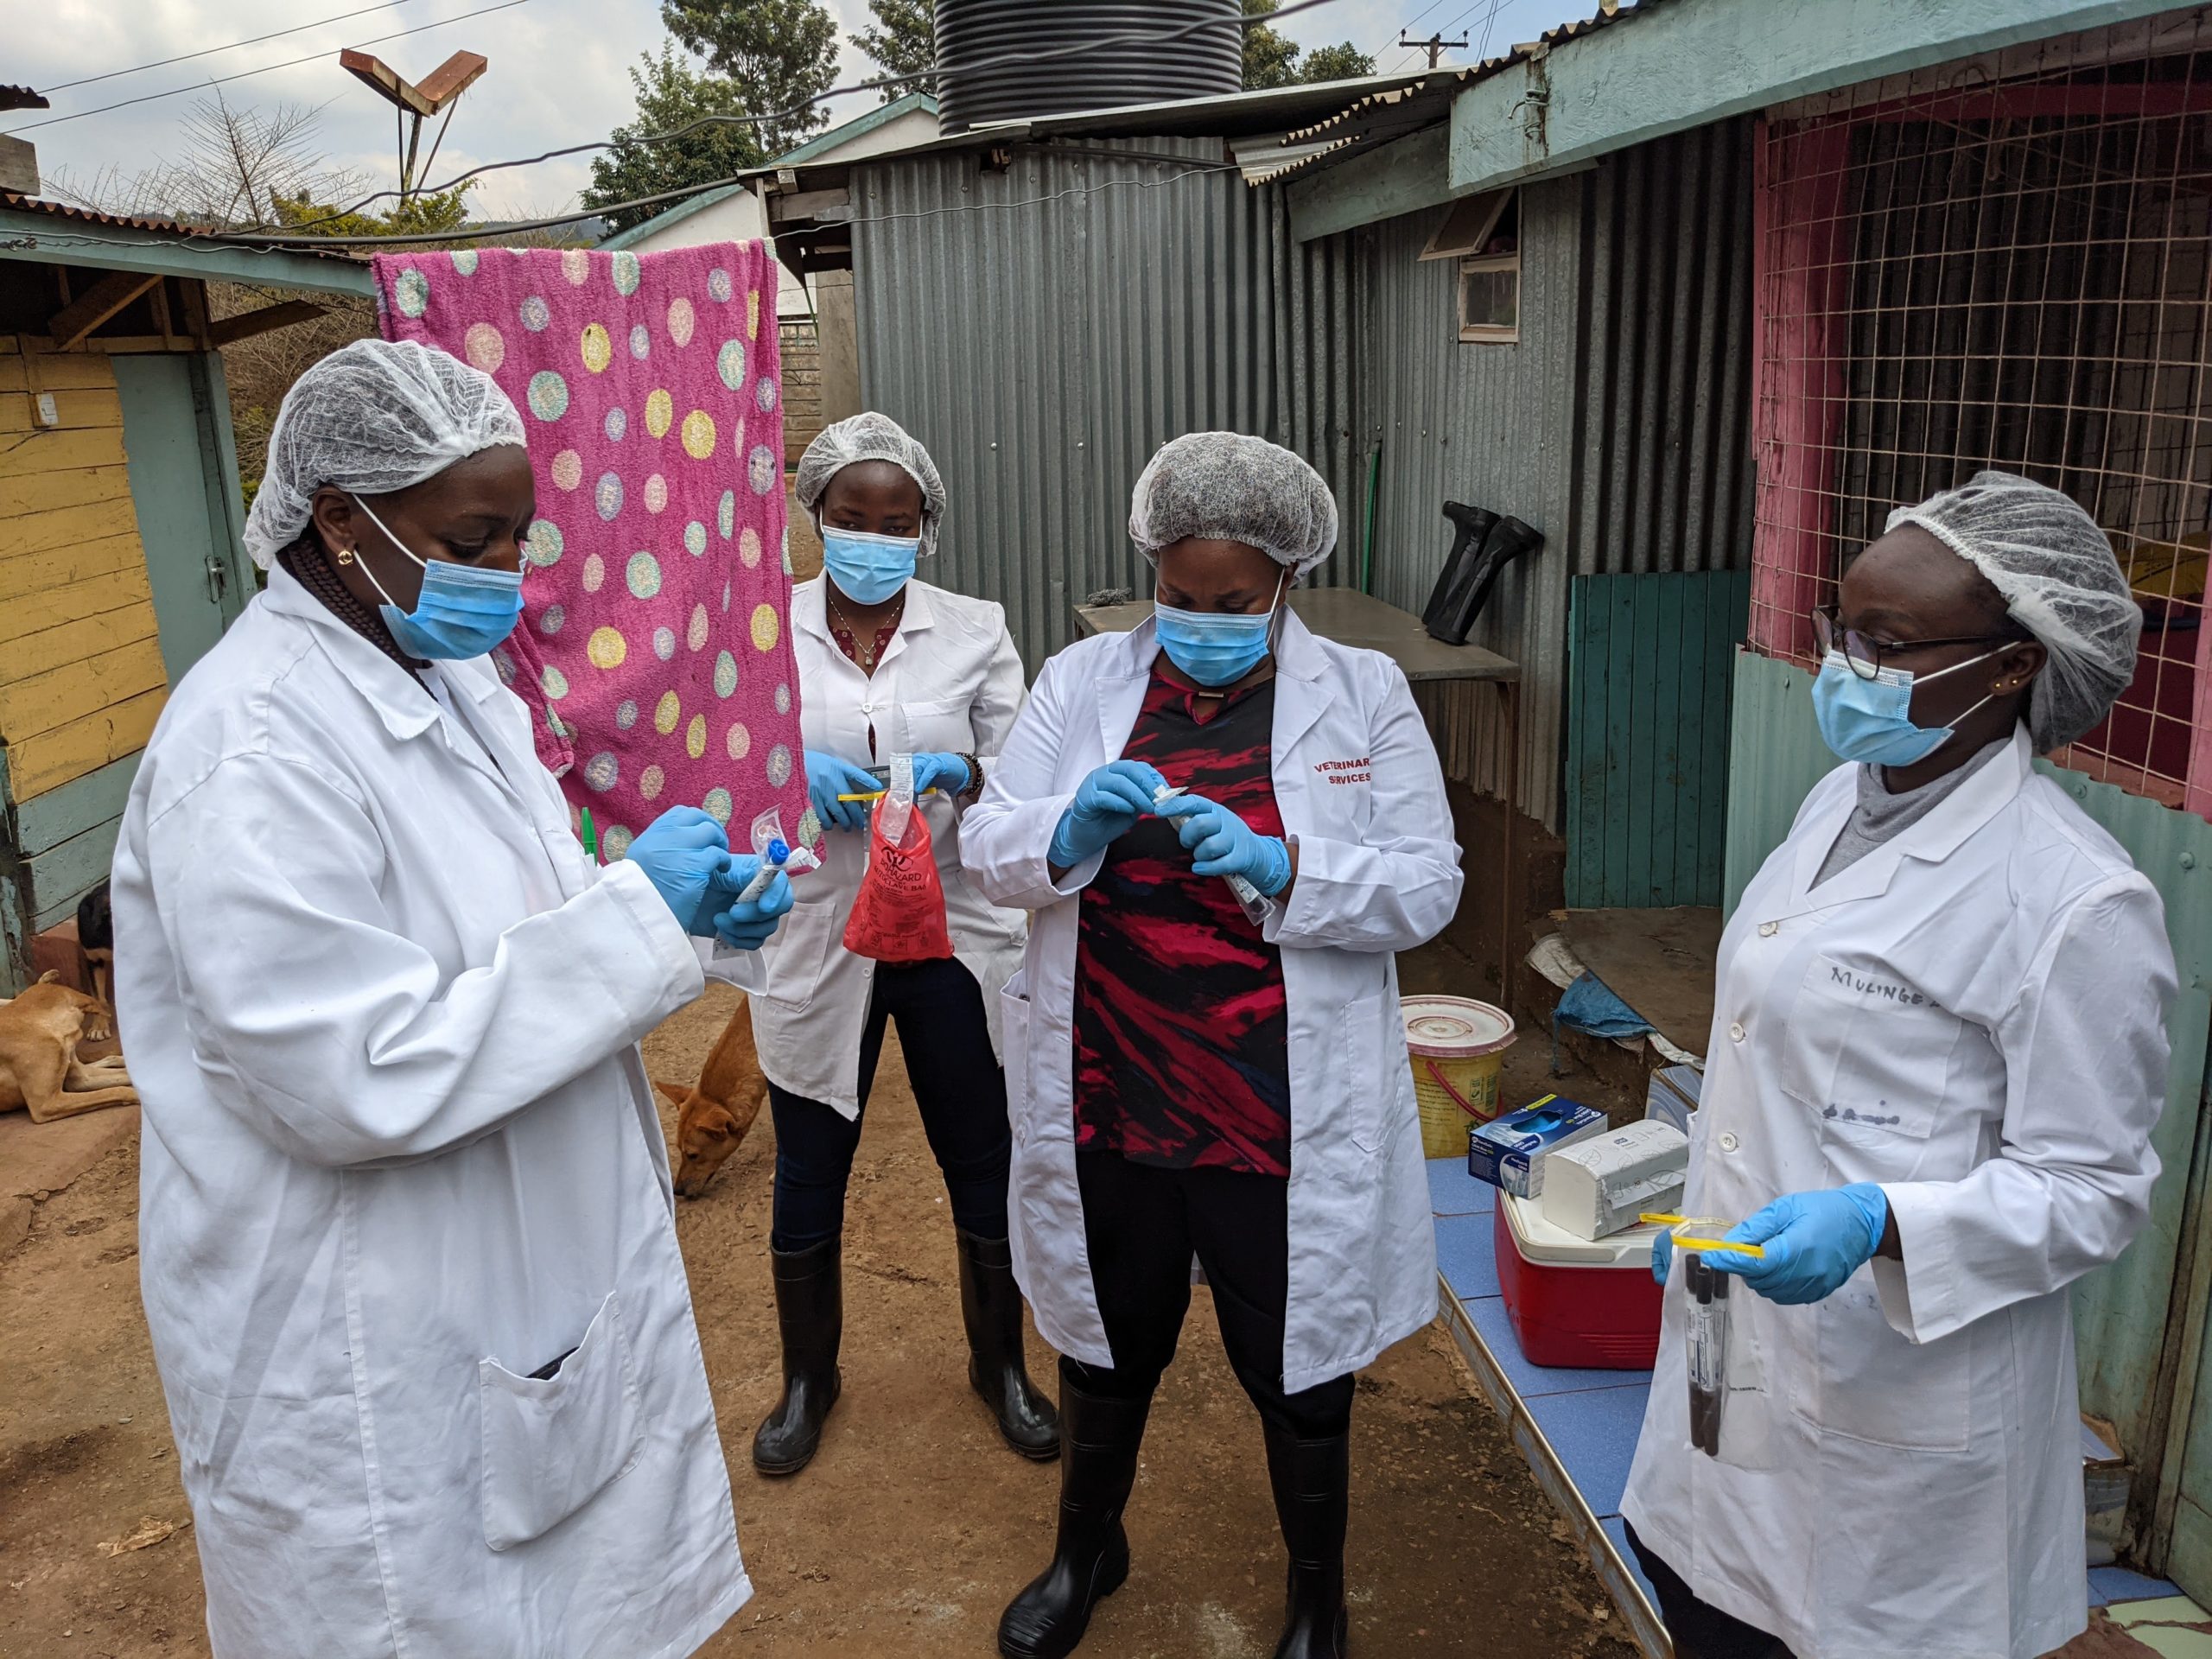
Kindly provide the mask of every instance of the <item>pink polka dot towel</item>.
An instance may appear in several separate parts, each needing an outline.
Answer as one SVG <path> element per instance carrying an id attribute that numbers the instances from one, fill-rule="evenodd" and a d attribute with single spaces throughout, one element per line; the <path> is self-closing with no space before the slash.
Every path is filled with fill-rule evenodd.
<path id="1" fill-rule="evenodd" d="M 763 243 L 714 245 L 642 255 L 565 250 L 468 251 L 377 257 L 384 333 L 444 348 L 492 374 L 526 415 L 539 512 L 528 538 L 524 621 L 494 662 L 533 712 L 539 758 L 559 777 L 572 807 L 590 806 L 608 856 L 620 855 L 634 833 L 672 804 L 699 804 L 732 826 L 733 844 L 744 849 L 753 817 L 773 804 L 795 839 L 806 808 L 796 668 L 789 639 L 775 266 Z"/>

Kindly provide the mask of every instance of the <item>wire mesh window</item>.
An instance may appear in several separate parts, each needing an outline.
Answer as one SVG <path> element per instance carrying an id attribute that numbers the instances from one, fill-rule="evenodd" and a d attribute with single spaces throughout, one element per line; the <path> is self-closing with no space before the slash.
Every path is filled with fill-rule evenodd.
<path id="1" fill-rule="evenodd" d="M 2139 673 L 2108 721 L 2056 760 L 2165 803 L 2212 811 L 2212 649 L 2203 623 L 2212 480 L 2212 29 L 2194 12 L 2044 44 L 1770 118 L 1758 146 L 1759 470 L 1751 639 L 1764 652 L 1812 663 L 1808 610 L 1832 599 L 1847 559 L 1880 533 L 1888 512 L 1993 467 L 2036 478 L 2074 495 L 2105 529 L 2146 613 Z"/>

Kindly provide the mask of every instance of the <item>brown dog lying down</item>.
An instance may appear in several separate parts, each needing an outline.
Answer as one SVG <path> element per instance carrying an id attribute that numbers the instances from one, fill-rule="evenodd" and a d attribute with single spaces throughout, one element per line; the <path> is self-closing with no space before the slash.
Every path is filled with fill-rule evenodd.
<path id="1" fill-rule="evenodd" d="M 110 1005 L 57 982 L 58 974 L 49 970 L 35 984 L 10 1001 L 0 1001 L 0 1111 L 27 1108 L 33 1122 L 40 1123 L 108 1106 L 137 1103 L 139 1098 L 119 1054 L 88 1064 L 78 1059 L 78 1044 L 108 1041 L 115 1033 L 115 1015 Z"/>
<path id="2" fill-rule="evenodd" d="M 686 1198 L 700 1197 L 716 1170 L 741 1146 L 766 1099 L 766 1084 L 760 1068 L 747 1003 L 741 999 L 707 1060 L 696 1086 L 687 1089 L 656 1078 L 654 1089 L 678 1108 L 677 1147 L 679 1160 L 673 1181 L 677 1193 Z"/>

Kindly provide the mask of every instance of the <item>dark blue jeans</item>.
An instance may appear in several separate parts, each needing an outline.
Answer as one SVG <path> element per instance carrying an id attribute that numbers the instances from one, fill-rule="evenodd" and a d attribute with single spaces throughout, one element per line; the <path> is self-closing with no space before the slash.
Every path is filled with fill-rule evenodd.
<path id="1" fill-rule="evenodd" d="M 981 989 L 970 971 L 955 959 L 911 964 L 879 964 L 861 1038 L 857 1094 L 864 1115 L 880 1053 L 887 1021 L 895 1020 L 910 1081 L 928 1141 L 942 1172 L 955 1224 L 980 1237 L 1001 1240 L 1008 1235 L 1007 1189 L 1011 1141 L 1003 1073 L 992 1052 Z M 846 1194 L 862 1119 L 848 1120 L 830 1105 L 798 1096 L 770 1083 L 769 1096 L 778 1141 L 771 1247 L 782 1254 L 803 1251 L 841 1234 Z"/>

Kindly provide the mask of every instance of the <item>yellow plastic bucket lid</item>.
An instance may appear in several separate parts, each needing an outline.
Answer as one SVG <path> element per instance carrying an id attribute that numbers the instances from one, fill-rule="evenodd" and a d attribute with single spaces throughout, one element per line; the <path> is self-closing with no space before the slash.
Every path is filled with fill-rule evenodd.
<path id="1" fill-rule="evenodd" d="M 1516 1039 L 1516 1026 L 1509 1013 L 1494 1006 L 1468 998 L 1439 994 L 1402 997 L 1402 1007 L 1408 1050 L 1414 1056 L 1442 1060 L 1467 1060 L 1500 1052 Z"/>

